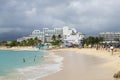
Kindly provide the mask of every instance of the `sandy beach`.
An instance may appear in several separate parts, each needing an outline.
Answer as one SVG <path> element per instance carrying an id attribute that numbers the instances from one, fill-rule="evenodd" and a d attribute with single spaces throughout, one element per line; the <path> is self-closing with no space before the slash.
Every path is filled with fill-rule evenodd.
<path id="1" fill-rule="evenodd" d="M 114 52 L 114 55 L 111 55 L 111 53 L 105 50 L 97 50 L 93 48 L 94 49 L 84 49 L 72 48 L 70 49 L 63 49 L 51 50 L 47 51 L 50 53 L 53 52 L 58 55 L 64 57 L 62 70 L 58 72 L 42 78 L 41 78 L 37 80 L 114 80 L 113 76 L 114 74 L 115 73 L 120 70 L 120 61 L 119 52 Z"/>
<path id="2" fill-rule="evenodd" d="M 21 47 L 21 46 L 12 47 L 0 46 L 0 50 L 30 50 L 28 51 L 33 50 L 37 50 L 37 48 L 36 47 L 28 46 Z"/>
<path id="3" fill-rule="evenodd" d="M 63 57 L 62 65 L 62 70 L 52 74 L 50 74 L 41 78 L 37 79 L 38 80 L 114 80 L 113 75 L 120 70 L 120 59 L 119 55 L 120 51 L 119 49 L 115 51 L 113 55 L 111 55 L 111 52 L 106 51 L 108 50 L 97 50 L 94 48 L 81 48 L 83 49 L 75 48 L 66 48 L 62 49 L 56 49 L 46 50 L 50 55 L 51 53 L 59 56 Z M 4 47 L 0 47 L 0 50 L 38 50 L 34 47 L 14 47 L 10 48 Z"/>

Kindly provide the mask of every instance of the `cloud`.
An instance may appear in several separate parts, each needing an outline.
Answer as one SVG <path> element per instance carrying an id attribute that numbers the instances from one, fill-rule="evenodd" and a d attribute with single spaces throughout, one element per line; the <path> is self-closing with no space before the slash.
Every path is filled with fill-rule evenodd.
<path id="1" fill-rule="evenodd" d="M 41 29 L 44 27 L 52 28 L 55 27 L 63 27 L 64 25 L 68 25 L 72 27 L 74 27 L 79 31 L 83 32 L 90 35 L 92 34 L 96 34 L 96 36 L 99 32 L 108 31 L 120 31 L 119 27 L 120 25 L 120 8 L 119 10 L 120 5 L 120 1 L 118 0 L 58 0 L 60 1 L 56 0 L 0 0 L 0 34 L 6 33 L 6 36 L 8 36 L 7 33 L 9 33 L 12 31 L 16 31 L 16 34 L 22 33 L 20 35 L 26 34 L 35 29 Z M 0 39 L 2 39 L 3 38 L 1 34 Z M 10 34 L 13 35 L 15 34 Z"/>

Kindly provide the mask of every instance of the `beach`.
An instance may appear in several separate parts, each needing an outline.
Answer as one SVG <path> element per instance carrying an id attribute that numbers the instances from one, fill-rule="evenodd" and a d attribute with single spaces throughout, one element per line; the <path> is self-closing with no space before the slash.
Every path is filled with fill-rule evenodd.
<path id="1" fill-rule="evenodd" d="M 34 72 L 33 70 L 37 70 L 37 73 L 42 73 L 40 72 L 44 70 L 47 72 L 37 75 L 35 71 L 36 76 L 34 79 L 34 75 L 31 79 L 31 80 L 35 79 L 33 80 L 114 80 L 113 75 L 120 70 L 120 60 L 119 53 L 120 53 L 119 49 L 115 51 L 113 55 L 110 54 L 112 53 L 107 51 L 109 50 L 97 50 L 94 48 L 62 48 L 60 49 L 55 49 L 45 50 L 45 52 L 49 53 L 49 55 L 44 57 L 45 62 L 47 62 L 47 65 L 41 67 L 41 65 L 36 67 L 33 67 L 33 69 L 29 68 L 31 69 L 30 72 Z M 38 50 L 34 47 L 16 47 L 10 48 L 2 47 L 0 50 L 34 50 Z M 14 79 L 15 80 L 24 80 L 21 75 L 17 75 Z M 3 79 L 6 80 L 12 80 L 10 79 Z M 27 75 L 25 71 L 25 75 L 28 76 L 27 73 Z M 35 73 L 31 74 L 33 75 Z M 4 80 L 2 79 L 0 79 L 0 80 Z M 23 68 L 23 70 L 22 73 L 24 70 Z M 11 79 L 13 80 L 13 78 Z M 30 80 L 30 77 L 29 78 Z"/>
<path id="2" fill-rule="evenodd" d="M 35 50 L 39 50 L 35 47 L 31 46 L 25 46 L 21 47 L 23 46 L 10 47 L 4 46 L 0 46 L 0 50 L 29 50 L 27 51 Z"/>
<path id="3" fill-rule="evenodd" d="M 36 80 L 114 80 L 113 76 L 114 74 L 115 73 L 120 70 L 120 58 L 118 53 L 120 52 L 114 52 L 114 55 L 111 55 L 111 53 L 105 50 L 96 50 L 95 48 L 91 49 L 93 48 L 81 49 L 75 48 L 71 48 L 69 49 L 60 49 L 47 51 L 50 53 L 53 52 L 57 55 L 64 57 L 62 70 L 60 71 L 45 77 L 38 79 Z"/>
<path id="4" fill-rule="evenodd" d="M 55 73 L 61 70 L 61 62 L 63 59 L 64 58 L 57 56 L 59 55 L 54 55 L 53 53 L 49 54 L 44 50 L 39 50 L 34 47 L 15 47 L 7 49 L 6 47 L 2 47 L 0 51 L 0 80 L 35 80 L 42 77 L 47 76 L 47 75 Z"/>

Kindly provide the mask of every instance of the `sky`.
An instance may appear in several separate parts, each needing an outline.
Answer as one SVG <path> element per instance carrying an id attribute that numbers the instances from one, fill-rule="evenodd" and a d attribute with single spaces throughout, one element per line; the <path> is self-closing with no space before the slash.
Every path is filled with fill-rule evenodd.
<path id="1" fill-rule="evenodd" d="M 65 25 L 78 29 L 76 30 L 85 33 L 83 34 L 90 35 L 97 35 L 101 32 L 120 32 L 120 0 L 0 0 L 0 40 L 11 40 L 16 39 L 20 37 L 29 35 L 34 29 L 38 29 L 42 30 L 43 27 L 47 27 L 51 29 L 55 27 L 59 27 L 67 26 Z"/>

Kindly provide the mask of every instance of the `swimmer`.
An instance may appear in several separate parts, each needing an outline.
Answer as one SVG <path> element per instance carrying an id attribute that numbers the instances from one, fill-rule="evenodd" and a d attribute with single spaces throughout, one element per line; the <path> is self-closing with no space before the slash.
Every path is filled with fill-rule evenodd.
<path id="1" fill-rule="evenodd" d="M 26 62 L 24 57 L 23 60 L 24 64 Z"/>

